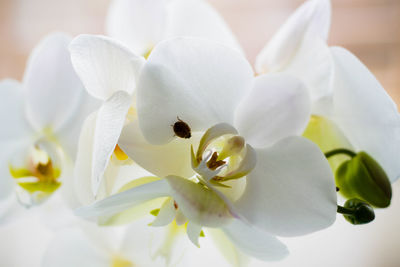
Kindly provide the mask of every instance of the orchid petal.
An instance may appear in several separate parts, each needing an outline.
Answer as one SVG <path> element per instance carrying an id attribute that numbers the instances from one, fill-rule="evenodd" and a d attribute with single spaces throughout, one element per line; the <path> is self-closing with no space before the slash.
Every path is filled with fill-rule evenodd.
<path id="1" fill-rule="evenodd" d="M 331 20 L 331 5 L 329 0 L 309 0 L 301 6 L 292 14 L 264 48 L 257 57 L 255 66 L 258 73 L 262 73 L 268 71 L 278 71 L 288 63 L 295 54 L 299 47 L 305 35 L 310 34 L 318 36 L 325 40 L 328 38 Z"/>
<path id="2" fill-rule="evenodd" d="M 80 107 L 74 115 L 73 120 L 70 120 L 61 127 L 57 133 L 55 133 L 56 136 L 63 149 L 71 160 L 74 162 L 76 157 L 78 145 L 79 137 L 84 123 L 88 116 L 94 111 L 99 109 L 102 103 L 98 100 L 87 94 L 87 92 L 83 92 L 81 96 L 81 103 Z M 94 134 L 90 137 L 93 138 Z"/>
<path id="3" fill-rule="evenodd" d="M 310 93 L 311 98 L 314 103 L 326 97 L 330 98 L 332 95 L 333 62 L 332 56 L 329 48 L 325 41 L 318 37 L 311 35 L 304 36 L 304 38 L 295 55 L 289 63 L 281 70 L 286 73 L 291 74 L 302 80 L 305 84 Z M 313 114 L 329 114 L 331 106 L 324 104 L 321 108 L 314 107 Z"/>
<path id="4" fill-rule="evenodd" d="M 103 105 L 98 112 L 98 113 L 94 138 L 92 176 L 92 189 L 95 196 L 97 194 L 102 178 L 111 156 L 116 146 L 123 127 L 125 122 L 126 115 L 131 104 L 131 97 L 125 91 L 119 91 L 110 97 Z"/>
<path id="5" fill-rule="evenodd" d="M 54 132 L 58 129 L 76 112 L 80 102 L 80 98 L 84 90 L 82 85 L 72 66 L 68 46 L 71 40 L 70 36 L 60 33 L 56 33 L 48 36 L 40 42 L 38 46 L 33 51 L 28 61 L 23 82 L 26 105 L 26 115 L 29 121 L 37 131 L 41 131 L 45 128 L 51 128 Z"/>
<path id="6" fill-rule="evenodd" d="M 90 114 L 83 124 L 79 139 L 78 146 L 78 151 L 74 168 L 73 182 L 76 195 L 80 202 L 86 204 L 92 203 L 95 200 L 92 189 L 92 183 L 90 177 L 92 177 L 93 144 L 96 124 L 97 112 Z"/>
<path id="7" fill-rule="evenodd" d="M 165 145 L 151 145 L 145 140 L 140 130 L 137 120 L 124 127 L 118 143 L 122 150 L 133 160 L 142 167 L 159 177 L 165 177 L 169 175 L 174 175 L 186 177 L 192 177 L 195 173 L 191 167 L 190 156 L 190 146 L 192 145 L 197 146 L 200 139 L 200 133 L 194 133 L 190 139 L 173 140 L 173 141 Z"/>
<path id="8" fill-rule="evenodd" d="M 134 91 L 136 87 L 137 77 L 144 61 L 142 57 L 135 55 L 122 45 L 108 37 L 92 35 L 79 35 L 70 44 L 71 59 L 76 72 L 79 76 L 89 94 L 102 100 L 106 100 L 112 96 L 116 91 L 124 91 L 130 94 Z"/>
<path id="9" fill-rule="evenodd" d="M 392 182 L 396 181 L 400 175 L 400 117 L 396 105 L 370 71 L 353 55 L 345 49 L 336 47 L 331 49 L 335 63 L 334 92 L 334 107 L 335 113 L 333 119 L 339 126 L 351 143 L 356 149 L 365 151 L 380 163 Z"/>
<path id="10" fill-rule="evenodd" d="M 223 122 L 232 124 L 234 111 L 241 99 L 251 87 L 253 82 L 253 74 L 250 66 L 243 56 L 236 51 L 217 43 L 195 38 L 176 38 L 161 43 L 155 47 L 142 71 L 138 86 L 138 93 L 137 100 L 139 124 L 143 132 L 144 137 L 152 144 L 162 144 L 171 141 L 175 135 L 171 125 L 178 121 L 177 117 L 187 123 L 193 132 L 205 130 L 216 123 Z"/>
<path id="11" fill-rule="evenodd" d="M 235 124 L 240 134 L 245 137 L 246 141 L 254 147 L 265 147 L 269 146 L 283 138 L 293 135 L 300 135 L 306 127 L 310 117 L 311 111 L 311 101 L 307 90 L 303 83 L 298 79 L 292 76 L 285 74 L 269 74 L 256 77 L 255 86 L 240 104 L 236 112 Z"/>
<path id="12" fill-rule="evenodd" d="M 163 197 L 167 197 L 171 195 L 171 188 L 168 182 L 164 179 L 144 184 L 111 196 L 85 207 L 80 208 L 76 210 L 76 215 L 87 218 L 112 215 L 123 211 L 134 206 L 156 198 Z"/>
<path id="13" fill-rule="evenodd" d="M 10 157 L 12 152 L 13 146 L 8 143 L 0 142 L 1 146 L 0 159 L 0 201 L 4 201 L 6 198 L 10 196 L 13 191 L 15 184 L 11 175 L 10 176 L 9 165 L 10 162 L 9 157 Z"/>
<path id="14" fill-rule="evenodd" d="M 206 188 L 202 185 L 177 176 L 168 176 L 166 179 L 171 187 L 172 196 L 178 205 L 178 209 L 181 209 L 183 213 L 188 219 L 188 220 L 200 225 L 211 227 L 218 227 L 226 223 L 232 219 L 232 217 L 224 201 L 213 191 Z"/>
<path id="15" fill-rule="evenodd" d="M 257 166 L 247 177 L 246 189 L 241 197 L 235 204 L 239 212 L 251 224 L 265 231 L 282 236 L 293 236 L 305 234 L 327 227 L 335 221 L 337 204 L 334 178 L 328 162 L 323 154 L 314 143 L 304 138 L 298 137 L 288 137 L 268 148 L 257 150 Z"/>
<path id="16" fill-rule="evenodd" d="M 172 198 L 168 198 L 163 204 L 161 207 L 159 212 L 156 218 L 150 225 L 153 226 L 165 226 L 172 222 L 174 219 L 176 214 L 176 210 L 174 205 L 174 201 Z"/>
<path id="17" fill-rule="evenodd" d="M 199 0 L 172 0 L 167 7 L 167 24 L 165 36 L 169 38 L 181 36 L 189 36 L 202 38 L 218 42 L 242 52 L 241 47 L 229 27 L 215 9 L 205 1 Z"/>
<path id="18" fill-rule="evenodd" d="M 187 225 L 187 234 L 191 242 L 198 247 L 200 247 L 199 242 L 199 237 L 202 229 L 201 225 L 199 225 L 193 222 L 194 221 L 189 221 Z"/>
<path id="19" fill-rule="evenodd" d="M 109 8 L 106 23 L 106 30 L 108 35 L 124 43 L 135 53 L 139 55 L 144 55 L 147 53 L 162 39 L 165 28 L 166 20 L 166 1 L 162 0 L 148 0 L 144 1 L 140 0 L 114 0 L 111 4 Z"/>
<path id="20" fill-rule="evenodd" d="M 9 141 L 9 140 L 22 138 L 27 136 L 33 132 L 31 128 L 26 119 L 24 112 L 24 98 L 21 84 L 16 81 L 12 80 L 2 80 L 0 83 L 0 98 L 1 102 L 0 107 L 0 122 L 2 126 L 0 133 L 0 140 L 3 141 Z"/>
<path id="21" fill-rule="evenodd" d="M 222 228 L 225 233 L 238 249 L 247 254 L 258 259 L 266 261 L 280 260 L 287 256 L 289 252 L 284 244 L 282 243 L 275 237 L 270 234 L 255 228 L 241 221 L 236 219 L 226 226 Z"/>

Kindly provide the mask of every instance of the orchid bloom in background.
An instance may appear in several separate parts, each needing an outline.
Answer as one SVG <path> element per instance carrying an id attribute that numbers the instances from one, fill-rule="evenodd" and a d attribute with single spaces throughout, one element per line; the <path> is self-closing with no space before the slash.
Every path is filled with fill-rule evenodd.
<path id="1" fill-rule="evenodd" d="M 56 192 L 66 197 L 68 203 L 73 205 L 72 191 L 68 184 L 72 175 L 72 163 L 75 157 L 77 142 L 81 125 L 91 106 L 91 103 L 72 67 L 68 50 L 68 45 L 71 38 L 64 34 L 56 33 L 50 35 L 43 39 L 30 56 L 22 83 L 10 80 L 0 82 L 1 106 L 0 122 L 3 126 L 0 134 L 1 152 L 0 163 L 1 169 L 0 189 L 1 215 L 2 219 L 10 219 L 15 212 L 22 210 L 22 206 L 27 208 L 41 204 Z"/>
<path id="2" fill-rule="evenodd" d="M 231 31 L 222 18 L 206 1 L 199 0 L 115 0 L 111 2 L 106 22 L 106 31 L 107 35 L 123 43 L 136 54 L 144 56 L 147 58 L 154 46 L 159 42 L 163 40 L 178 36 L 193 36 L 217 41 L 236 49 L 242 51 L 240 46 Z"/>
<path id="3" fill-rule="evenodd" d="M 272 72 L 285 72 L 294 75 L 303 80 L 309 89 L 313 104 L 312 116 L 304 136 L 318 144 L 322 151 L 328 154 L 332 168 L 336 171 L 336 182 L 339 190 L 348 198 L 357 197 L 366 200 L 375 207 L 386 207 L 390 204 L 391 194 L 390 182 L 394 182 L 400 177 L 400 118 L 396 105 L 373 75 L 357 58 L 344 48 L 336 47 L 329 48 L 326 42 L 329 33 L 331 16 L 331 5 L 329 0 L 311 0 L 304 3 L 283 25 L 258 56 L 256 62 L 256 69 L 258 73 Z M 355 184 L 362 185 L 357 188 Z"/>
<path id="4" fill-rule="evenodd" d="M 311 107 L 308 91 L 299 79 L 284 74 L 255 76 L 250 65 L 238 51 L 218 43 L 196 38 L 174 38 L 157 44 L 140 72 L 137 89 L 138 119 L 125 126 L 118 144 L 129 157 L 148 171 L 161 178 L 132 188 L 76 211 L 84 217 L 111 215 L 152 199 L 163 197 L 164 201 L 159 210 L 153 211 L 156 218 L 152 226 L 165 226 L 175 220 L 178 224 L 187 223 L 187 234 L 190 240 L 198 246 L 203 227 L 220 229 L 239 250 L 251 256 L 264 260 L 277 260 L 287 255 L 287 248 L 273 235 L 286 236 L 302 235 L 328 227 L 335 221 L 337 207 L 334 180 L 328 162 L 315 144 L 300 136 L 308 123 Z"/>
<path id="5" fill-rule="evenodd" d="M 66 228 L 59 232 L 50 243 L 43 257 L 42 263 L 42 267 L 51 267 L 55 266 L 59 267 L 68 266 L 107 267 L 131 267 L 135 266 L 146 267 L 166 266 L 165 259 L 153 255 L 152 247 L 154 247 L 154 237 L 155 233 L 147 226 L 145 221 L 140 220 L 127 227 L 100 227 L 86 222 L 82 222 L 74 227 Z"/>
<path id="6" fill-rule="evenodd" d="M 130 0 L 115 0 L 111 5 L 107 21 L 107 31 L 110 36 L 122 42 L 122 44 L 107 37 L 88 35 L 81 35 L 72 42 L 70 49 L 74 67 L 90 95 L 103 101 L 103 106 L 99 109 L 91 123 L 87 123 L 85 132 L 89 132 L 89 128 L 94 128 L 91 135 L 86 135 L 86 139 L 81 141 L 75 171 L 76 188 L 81 201 L 86 204 L 102 198 L 118 190 L 120 185 L 127 181 L 125 174 L 130 172 L 129 168 L 135 169 L 130 173 L 138 171 L 138 175 L 144 174 L 142 170 L 125 154 L 117 144 L 123 125 L 136 119 L 136 104 L 134 100 L 137 77 L 144 62 L 143 56 L 148 57 L 153 47 L 163 39 L 181 35 L 194 36 L 217 41 L 239 50 L 240 46 L 223 20 L 213 8 L 201 0 L 175 0 L 171 1 L 157 0 L 146 1 Z M 88 197 L 88 187 L 92 192 L 92 197 Z M 86 177 L 91 177 L 91 181 L 87 181 Z"/>

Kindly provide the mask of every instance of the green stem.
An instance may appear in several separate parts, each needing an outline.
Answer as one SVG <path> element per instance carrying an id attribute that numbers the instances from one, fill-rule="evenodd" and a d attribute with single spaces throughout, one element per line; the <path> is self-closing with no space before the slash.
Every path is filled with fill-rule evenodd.
<path id="1" fill-rule="evenodd" d="M 337 212 L 341 214 L 348 215 L 354 215 L 354 211 L 352 210 L 338 205 L 337 208 Z"/>
<path id="2" fill-rule="evenodd" d="M 352 158 L 356 156 L 356 155 L 357 154 L 352 151 L 347 149 L 341 148 L 340 149 L 336 149 L 329 151 L 325 153 L 325 157 L 328 158 L 332 156 L 340 154 L 344 154 L 350 156 Z"/>

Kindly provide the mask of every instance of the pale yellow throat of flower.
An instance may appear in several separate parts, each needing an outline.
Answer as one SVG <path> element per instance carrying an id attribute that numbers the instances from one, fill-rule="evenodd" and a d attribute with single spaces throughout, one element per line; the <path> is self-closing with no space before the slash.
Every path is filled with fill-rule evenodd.
<path id="1" fill-rule="evenodd" d="M 134 267 L 135 265 L 130 261 L 119 255 L 114 255 L 112 258 L 112 260 L 111 267 Z"/>

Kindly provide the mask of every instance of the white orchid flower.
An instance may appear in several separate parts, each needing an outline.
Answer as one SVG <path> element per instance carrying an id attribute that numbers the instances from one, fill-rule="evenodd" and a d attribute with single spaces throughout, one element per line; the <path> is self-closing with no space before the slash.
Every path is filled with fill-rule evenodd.
<path id="1" fill-rule="evenodd" d="M 136 110 L 134 96 L 137 76 L 144 61 L 141 56 L 148 57 L 152 49 L 159 41 L 176 36 L 184 35 L 195 36 L 220 42 L 239 50 L 241 49 L 235 38 L 223 20 L 213 8 L 205 2 L 200 0 L 175 0 L 171 1 L 157 0 L 146 1 L 136 0 L 116 0 L 111 3 L 107 20 L 107 29 L 108 35 L 122 42 L 124 46 L 105 37 L 98 36 L 82 35 L 75 39 L 70 48 L 73 62 L 76 71 L 90 94 L 104 102 L 103 107 L 98 112 L 92 140 L 82 141 L 82 148 L 79 157 L 78 165 L 75 170 L 78 191 L 82 192 L 81 201 L 85 197 L 84 204 L 90 202 L 90 198 L 80 190 L 88 185 L 82 187 L 83 177 L 88 175 L 91 179 L 90 185 L 95 198 L 100 199 L 115 189 L 114 182 L 120 182 L 124 175 L 117 177 L 120 170 L 121 165 L 130 166 L 143 173 L 126 155 L 117 145 L 117 141 L 124 123 L 136 120 Z M 87 154 L 91 146 L 93 155 Z M 107 116 L 113 116 L 112 120 L 108 120 Z"/>
<path id="2" fill-rule="evenodd" d="M 261 74 L 267 71 L 278 72 L 286 72 L 294 75 L 303 80 L 309 89 L 313 102 L 313 116 L 304 135 L 317 143 L 324 152 L 338 148 L 346 148 L 358 151 L 365 151 L 375 159 L 383 168 L 392 183 L 400 177 L 400 119 L 396 105 L 370 71 L 353 55 L 348 51 L 342 48 L 336 47 L 329 48 L 326 43 L 330 27 L 331 9 L 330 0 L 311 0 L 304 3 L 286 22 L 279 30 L 258 56 L 255 69 Z M 344 160 L 346 156 L 333 157 L 331 162 L 334 169 Z"/>
<path id="3" fill-rule="evenodd" d="M 329 165 L 318 147 L 300 136 L 308 122 L 311 110 L 308 92 L 299 80 L 288 75 L 262 75 L 255 78 L 249 63 L 235 50 L 220 44 L 196 38 L 177 38 L 162 42 L 154 48 L 143 68 L 139 77 L 137 98 L 138 120 L 126 126 L 118 143 L 127 155 L 150 172 L 164 179 L 138 186 L 95 203 L 78 211 L 80 215 L 87 217 L 114 214 L 154 198 L 167 197 L 158 213 L 154 226 L 168 225 L 174 219 L 179 223 L 187 223 L 187 235 L 197 246 L 202 227 L 220 228 L 238 248 L 248 254 L 264 260 L 276 260 L 288 254 L 286 248 L 272 235 L 293 236 L 309 233 L 326 227 L 334 222 L 337 208 L 334 182 Z"/>
<path id="4" fill-rule="evenodd" d="M 50 243 L 43 257 L 42 263 L 41 267 L 51 267 L 55 266 L 59 267 L 68 266 L 107 267 L 131 267 L 135 266 L 148 267 L 166 266 L 165 259 L 154 255 L 153 243 L 154 235 L 143 221 L 138 221 L 127 227 L 99 227 L 93 224 L 83 223 L 77 226 L 64 229 L 58 233 Z"/>
<path id="5" fill-rule="evenodd" d="M 135 54 L 147 57 L 150 53 L 153 47 L 159 42 L 163 40 L 178 36 L 194 36 L 217 41 L 242 51 L 236 39 L 225 22 L 220 16 L 206 1 L 200 0 L 115 0 L 111 2 L 106 23 L 106 29 L 107 35 L 120 41 L 130 48 Z"/>
<path id="6" fill-rule="evenodd" d="M 57 191 L 61 192 L 72 205 L 71 189 L 68 185 L 76 150 L 77 140 L 82 122 L 92 105 L 72 67 L 68 50 L 68 45 L 71 38 L 65 34 L 57 33 L 48 36 L 35 48 L 29 59 L 22 84 L 15 81 L 7 80 L 0 83 L 1 104 L 0 121 L 3 126 L 0 136 L 1 149 L 0 160 L 1 168 L 0 195 L 2 219 L 9 219 L 15 211 L 23 210 L 20 206 L 29 207 L 42 203 Z"/>

